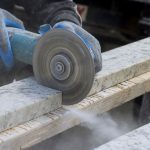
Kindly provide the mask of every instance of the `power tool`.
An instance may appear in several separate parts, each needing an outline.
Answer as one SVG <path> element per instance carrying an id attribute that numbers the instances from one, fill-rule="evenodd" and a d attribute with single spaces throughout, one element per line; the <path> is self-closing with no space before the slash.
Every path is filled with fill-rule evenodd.
<path id="1" fill-rule="evenodd" d="M 95 74 L 101 70 L 102 65 L 101 50 L 99 42 L 91 35 L 83 29 L 75 24 L 70 22 L 69 24 L 65 21 L 57 24 L 52 28 L 50 25 L 46 24 L 40 27 L 40 34 L 30 32 L 23 29 L 19 29 L 15 24 L 9 21 L 8 23 L 9 27 L 4 25 L 4 29 L 8 32 L 10 44 L 12 49 L 13 56 L 16 60 L 33 66 L 34 75 L 36 79 L 39 83 L 43 85 L 57 90 L 62 91 L 63 104 L 71 105 L 81 101 L 81 100 L 85 98 L 90 91 L 93 84 Z M 77 29 L 80 28 L 80 30 Z"/>

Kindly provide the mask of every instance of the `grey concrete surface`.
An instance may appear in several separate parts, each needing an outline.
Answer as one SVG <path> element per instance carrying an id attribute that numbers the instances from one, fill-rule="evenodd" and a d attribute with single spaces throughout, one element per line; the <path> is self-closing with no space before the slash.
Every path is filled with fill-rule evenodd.
<path id="1" fill-rule="evenodd" d="M 150 124 L 148 124 L 144 126 L 133 131 L 128 134 L 121 136 L 121 137 L 114 140 L 99 147 L 94 150 L 150 150 Z"/>
<path id="2" fill-rule="evenodd" d="M 62 99 L 61 92 L 42 86 L 37 83 L 33 77 L 22 80 L 0 87 L 0 131 L 2 131 L 16 126 L 20 124 L 28 121 L 38 117 L 49 112 L 61 107 L 61 103 Z"/>

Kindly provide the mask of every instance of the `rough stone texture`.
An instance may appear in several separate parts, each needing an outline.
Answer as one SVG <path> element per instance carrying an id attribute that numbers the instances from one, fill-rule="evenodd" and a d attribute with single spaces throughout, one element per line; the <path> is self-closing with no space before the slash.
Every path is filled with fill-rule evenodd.
<path id="1" fill-rule="evenodd" d="M 114 140 L 104 145 L 100 146 L 101 147 L 94 149 L 97 150 L 150 150 L 150 124 L 148 124 L 140 128 L 135 130 L 128 134 L 120 137 L 120 138 Z"/>
<path id="2" fill-rule="evenodd" d="M 122 47 L 117 48 L 113 50 L 106 52 L 102 54 L 103 62 L 103 66 L 102 71 L 101 71 L 96 75 L 92 90 L 91 91 L 89 94 L 90 95 L 97 93 L 100 91 L 105 89 L 122 82 L 130 79 L 137 76 L 149 71 L 150 71 L 150 38 L 146 38 L 146 39 L 132 43 Z"/>
<path id="3" fill-rule="evenodd" d="M 28 78 L 23 80 L 12 83 L 5 86 L 0 87 L 0 131 L 7 130 L 5 129 L 11 128 L 17 125 L 25 122 L 35 118 L 51 111 L 52 111 L 61 106 L 61 92 L 47 88 L 38 84 L 37 83 L 33 78 Z"/>

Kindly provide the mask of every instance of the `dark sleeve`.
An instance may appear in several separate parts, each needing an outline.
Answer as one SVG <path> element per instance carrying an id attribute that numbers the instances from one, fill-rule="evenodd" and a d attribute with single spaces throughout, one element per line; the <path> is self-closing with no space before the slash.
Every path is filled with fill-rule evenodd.
<path id="1" fill-rule="evenodd" d="M 24 7 L 27 14 L 29 15 L 33 22 L 35 22 L 35 21 L 40 25 L 46 23 L 51 24 L 52 26 L 56 23 L 62 21 L 69 21 L 73 22 L 78 25 L 81 25 L 81 19 L 77 11 L 77 7 L 75 3 L 71 0 L 16 0 L 18 4 Z"/>
<path id="2" fill-rule="evenodd" d="M 0 8 L 7 10 L 11 12 L 13 11 L 14 4 L 14 0 L 0 0 Z"/>

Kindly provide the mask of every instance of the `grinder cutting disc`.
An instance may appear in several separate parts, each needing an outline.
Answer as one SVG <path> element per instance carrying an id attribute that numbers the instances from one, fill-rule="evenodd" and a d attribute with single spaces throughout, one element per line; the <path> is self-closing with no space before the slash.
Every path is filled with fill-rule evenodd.
<path id="1" fill-rule="evenodd" d="M 55 29 L 43 35 L 40 39 L 34 51 L 33 58 L 33 68 L 36 79 L 43 85 L 48 86 L 48 87 L 62 91 L 63 97 L 63 104 L 68 104 L 66 105 L 74 104 L 82 100 L 89 92 L 92 86 L 94 78 L 95 72 L 94 66 L 94 62 L 90 53 L 90 52 L 86 46 L 83 42 L 78 36 L 73 33 L 69 31 L 59 29 Z"/>

